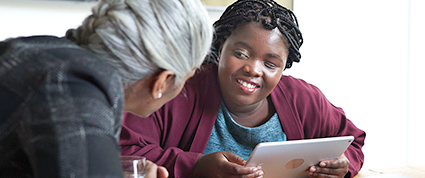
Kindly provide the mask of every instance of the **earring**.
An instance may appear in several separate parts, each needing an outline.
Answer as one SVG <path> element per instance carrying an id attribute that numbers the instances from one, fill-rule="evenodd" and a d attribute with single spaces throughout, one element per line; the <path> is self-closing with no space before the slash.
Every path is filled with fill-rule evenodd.
<path id="1" fill-rule="evenodd" d="M 162 93 L 158 93 L 157 99 L 158 98 L 159 100 L 162 96 Z"/>

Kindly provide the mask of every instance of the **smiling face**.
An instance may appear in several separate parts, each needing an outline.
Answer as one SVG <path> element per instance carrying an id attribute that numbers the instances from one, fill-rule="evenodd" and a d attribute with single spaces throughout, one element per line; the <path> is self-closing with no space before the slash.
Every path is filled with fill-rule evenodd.
<path id="1" fill-rule="evenodd" d="M 218 74 L 224 101 L 227 107 L 254 105 L 266 100 L 267 96 L 271 93 L 281 78 L 289 52 L 287 43 L 285 45 L 286 39 L 277 28 L 270 30 L 264 29 L 260 23 L 251 22 L 253 23 L 241 24 L 234 30 L 221 47 L 219 59 Z"/>

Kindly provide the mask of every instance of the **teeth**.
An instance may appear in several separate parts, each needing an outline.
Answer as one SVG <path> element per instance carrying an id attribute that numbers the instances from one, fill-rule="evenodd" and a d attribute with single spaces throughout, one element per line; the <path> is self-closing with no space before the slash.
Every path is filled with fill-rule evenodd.
<path id="1" fill-rule="evenodd" d="M 239 83 L 245 87 L 252 89 L 257 87 L 256 86 L 248 83 L 241 80 L 237 80 L 238 82 Z"/>

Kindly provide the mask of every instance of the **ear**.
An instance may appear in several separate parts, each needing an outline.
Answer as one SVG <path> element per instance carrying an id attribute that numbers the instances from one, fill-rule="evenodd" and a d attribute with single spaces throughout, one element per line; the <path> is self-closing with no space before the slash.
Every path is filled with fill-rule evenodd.
<path id="1" fill-rule="evenodd" d="M 174 86 L 174 80 L 175 74 L 172 72 L 168 70 L 163 70 L 165 71 L 161 71 L 155 78 L 152 83 L 152 87 L 150 92 L 153 98 L 156 99 L 160 99 L 164 93 Z"/>
<path id="2" fill-rule="evenodd" d="M 220 60 L 221 55 L 223 46 L 223 44 L 221 45 L 220 46 L 218 50 L 218 54 L 216 60 L 216 62 L 219 62 Z"/>
<path id="3" fill-rule="evenodd" d="M 220 58 L 223 46 L 223 44 L 222 44 L 219 49 L 218 52 L 218 60 Z"/>

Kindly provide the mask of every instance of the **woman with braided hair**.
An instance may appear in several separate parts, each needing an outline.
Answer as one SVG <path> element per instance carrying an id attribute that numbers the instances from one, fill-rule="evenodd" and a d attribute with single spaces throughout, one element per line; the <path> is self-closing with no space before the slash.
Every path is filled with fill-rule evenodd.
<path id="1" fill-rule="evenodd" d="M 79 28 L 68 30 L 65 37 L 43 36 L 19 37 L 0 42 L 0 177 L 27 177 L 49 178 L 64 177 L 87 178 L 119 178 L 124 176 L 119 158 L 121 152 L 118 143 L 123 111 L 130 112 L 145 118 L 177 95 L 181 90 L 185 82 L 202 63 L 210 48 L 213 34 L 206 9 L 199 0 L 100 0 Z M 166 169 L 148 161 L 146 178 L 167 177 L 168 173 Z"/>
<path id="2" fill-rule="evenodd" d="M 244 167 L 245 161 L 258 143 L 263 142 L 294 140 L 352 135 L 356 139 L 339 159 L 322 161 L 318 166 L 313 166 L 306 170 L 306 175 L 313 177 L 354 177 L 362 167 L 364 157 L 361 149 L 364 143 L 365 133 L 347 119 L 342 109 L 332 105 L 318 88 L 302 80 L 283 75 L 285 69 L 290 68 L 293 62 L 299 62 L 301 57 L 299 50 L 303 40 L 295 15 L 289 10 L 270 0 L 239 0 L 227 8 L 219 20 L 214 23 L 215 35 L 212 45 L 212 51 L 199 71 L 185 84 L 182 93 L 147 118 L 141 119 L 131 114 L 125 114 L 120 141 L 124 155 L 141 155 L 169 170 L 171 177 L 267 177 L 267 172 L 263 172 L 260 167 Z"/>

